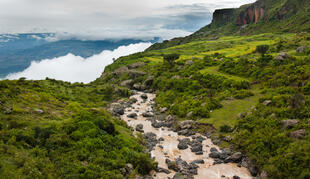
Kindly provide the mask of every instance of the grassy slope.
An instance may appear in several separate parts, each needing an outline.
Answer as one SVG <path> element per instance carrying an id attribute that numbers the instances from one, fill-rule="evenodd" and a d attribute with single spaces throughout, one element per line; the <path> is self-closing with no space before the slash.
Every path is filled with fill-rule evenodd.
<path id="1" fill-rule="evenodd" d="M 119 67 L 140 61 L 145 62 L 146 66 L 139 69 L 148 72 L 149 76 L 153 76 L 155 80 L 153 87 L 157 92 L 156 102 L 162 107 L 167 107 L 169 113 L 177 116 L 180 121 L 190 119 L 205 123 L 211 124 L 220 130 L 215 134 L 220 138 L 228 135 L 233 138 L 232 142 L 237 149 L 245 152 L 256 163 L 260 170 L 266 170 L 271 178 L 301 178 L 309 176 L 309 172 L 305 166 L 309 166 L 309 133 L 300 141 L 289 138 L 290 132 L 300 129 L 305 129 L 309 132 L 310 127 L 306 120 L 309 116 L 309 95 L 304 91 L 309 88 L 305 87 L 309 82 L 310 73 L 308 52 L 302 54 L 295 51 L 298 46 L 310 46 L 310 35 L 306 33 L 296 34 L 273 34 L 269 33 L 252 36 L 229 36 L 220 38 L 216 40 L 206 40 L 194 41 L 184 44 L 158 50 L 151 50 L 141 53 L 121 58 L 106 69 L 107 74 Z M 279 125 L 280 121 L 292 118 L 298 118 L 301 122 L 296 127 L 286 130 Z M 163 55 L 177 53 L 181 55 L 173 67 L 163 61 Z M 262 44 L 271 45 L 268 54 L 264 60 L 255 50 L 256 46 Z M 278 56 L 280 51 L 285 51 L 292 56 L 289 60 L 277 61 L 272 58 Z M 238 113 L 252 111 L 250 115 L 242 119 L 237 120 Z M 273 102 L 271 106 L 263 106 L 262 102 L 268 99 Z M 97 79 L 110 83 L 120 83 L 114 79 Z M 143 79 L 134 81 L 138 83 L 143 83 Z M 191 116 L 186 115 L 193 111 Z M 256 110 L 251 110 L 254 105 Z M 227 142 L 222 144 L 227 147 Z M 297 107 L 295 101 L 299 101 Z M 288 155 L 288 159 L 282 157 Z M 121 80 L 129 79 L 125 77 Z M 298 96 L 302 92 L 302 97 Z M 301 97 L 304 101 L 300 102 Z"/>

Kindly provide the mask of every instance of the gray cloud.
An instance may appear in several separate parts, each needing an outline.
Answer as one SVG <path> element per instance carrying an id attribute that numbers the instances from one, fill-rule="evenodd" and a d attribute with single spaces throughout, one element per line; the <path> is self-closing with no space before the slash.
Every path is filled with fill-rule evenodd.
<path id="1" fill-rule="evenodd" d="M 252 2 L 255 0 L 219 0 L 217 1 L 211 0 L 137 0 L 128 1 L 120 0 L 23 0 L 0 0 L 0 33 L 18 33 L 41 32 L 58 32 L 62 38 L 66 35 L 79 37 L 87 39 L 129 38 L 149 38 L 153 36 L 160 36 L 166 39 L 174 37 L 187 35 L 192 32 L 207 24 L 211 21 L 212 12 L 217 8 L 236 7 L 246 3 Z"/>

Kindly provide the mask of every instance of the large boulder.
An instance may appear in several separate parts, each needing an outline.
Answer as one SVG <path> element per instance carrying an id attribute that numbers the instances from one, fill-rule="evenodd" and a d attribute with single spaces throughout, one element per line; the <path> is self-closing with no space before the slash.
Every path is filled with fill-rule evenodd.
<path id="1" fill-rule="evenodd" d="M 128 76 L 129 75 L 131 79 L 135 79 L 142 76 L 145 76 L 147 73 L 141 71 L 133 70 L 129 70 L 128 72 Z"/>
<path id="2" fill-rule="evenodd" d="M 134 81 L 130 79 L 131 80 L 126 80 L 121 82 L 120 85 L 124 87 L 131 88 L 133 86 L 134 82 Z"/>
<path id="3" fill-rule="evenodd" d="M 138 124 L 136 127 L 136 131 L 143 133 L 144 132 L 143 128 L 143 124 Z"/>
<path id="4" fill-rule="evenodd" d="M 297 48 L 296 51 L 298 53 L 303 53 L 308 49 L 310 49 L 310 46 L 301 46 Z"/>
<path id="5" fill-rule="evenodd" d="M 180 139 L 178 146 L 177 146 L 180 150 L 184 150 L 188 148 L 188 144 L 190 141 L 190 139 L 189 138 L 185 138 L 181 140 Z"/>
<path id="6" fill-rule="evenodd" d="M 291 128 L 295 126 L 299 123 L 299 121 L 295 119 L 290 119 L 288 120 L 282 120 L 281 123 L 283 128 Z"/>
<path id="7" fill-rule="evenodd" d="M 145 63 L 141 62 L 137 62 L 132 64 L 131 64 L 127 67 L 130 69 L 134 69 L 139 68 L 145 66 Z"/>
<path id="8" fill-rule="evenodd" d="M 306 134 L 306 130 L 304 129 L 299 129 L 301 130 L 294 131 L 290 133 L 290 137 L 296 139 L 302 139 Z"/>
<path id="9" fill-rule="evenodd" d="M 127 115 L 128 118 L 132 118 L 136 119 L 137 117 L 137 113 L 131 113 Z"/>
<path id="10" fill-rule="evenodd" d="M 113 108 L 113 111 L 115 114 L 122 115 L 124 114 L 124 108 L 121 104 L 117 104 L 119 105 L 115 105 Z"/>

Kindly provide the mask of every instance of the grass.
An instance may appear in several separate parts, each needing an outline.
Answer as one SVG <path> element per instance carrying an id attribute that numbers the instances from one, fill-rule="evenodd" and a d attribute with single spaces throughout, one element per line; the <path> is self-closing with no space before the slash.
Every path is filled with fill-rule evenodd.
<path id="1" fill-rule="evenodd" d="M 227 78 L 232 80 L 241 81 L 248 81 L 248 79 L 240 77 L 227 74 L 217 71 L 219 70 L 219 66 L 211 66 L 213 67 L 208 67 L 202 70 L 199 71 L 203 74 L 204 74 L 208 73 L 209 74 L 219 75 Z"/>
<path id="2" fill-rule="evenodd" d="M 218 127 L 225 125 L 234 126 L 237 122 L 239 113 L 248 111 L 257 104 L 259 100 L 262 96 L 259 92 L 258 86 L 256 86 L 251 90 L 254 94 L 254 96 L 239 100 L 236 99 L 232 100 L 226 100 L 222 101 L 222 103 L 223 107 L 219 109 L 215 110 L 210 114 L 210 118 L 202 119 L 198 122 L 213 124 L 212 125 L 218 129 L 220 128 Z"/>

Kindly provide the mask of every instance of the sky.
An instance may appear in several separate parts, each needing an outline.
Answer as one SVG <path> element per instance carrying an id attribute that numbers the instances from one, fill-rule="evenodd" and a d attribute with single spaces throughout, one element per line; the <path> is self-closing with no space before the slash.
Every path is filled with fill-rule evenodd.
<path id="1" fill-rule="evenodd" d="M 58 33 L 60 37 L 65 38 L 65 36 L 78 38 L 86 40 L 95 40 L 116 39 L 131 38 L 144 39 L 151 38 L 155 36 L 165 39 L 169 39 L 178 36 L 185 36 L 195 31 L 211 22 L 212 18 L 212 13 L 215 9 L 224 8 L 235 7 L 255 1 L 253 0 L 157 0 L 58 0 L 0 0 L 0 33 L 28 33 L 32 32 L 36 33 L 49 32 Z"/>

